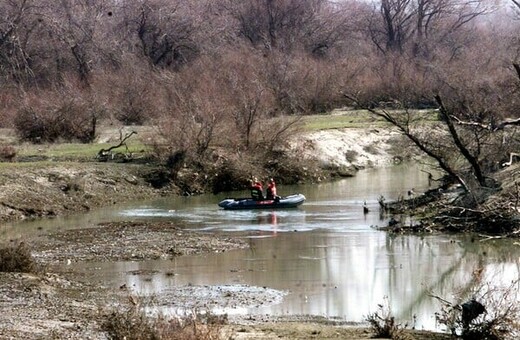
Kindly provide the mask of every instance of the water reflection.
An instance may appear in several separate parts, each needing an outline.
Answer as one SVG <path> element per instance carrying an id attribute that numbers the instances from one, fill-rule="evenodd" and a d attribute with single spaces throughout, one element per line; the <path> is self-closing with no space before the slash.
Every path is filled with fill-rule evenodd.
<path id="1" fill-rule="evenodd" d="M 430 297 L 431 293 L 454 301 L 453 295 L 459 292 L 469 292 L 479 283 L 471 273 L 480 268 L 483 274 L 480 282 L 490 281 L 507 284 L 519 277 L 518 261 L 520 250 L 506 241 L 490 243 L 472 242 L 471 238 L 447 236 L 391 236 L 383 232 L 361 233 L 332 233 L 320 231 L 302 233 L 260 234 L 268 237 L 250 238 L 251 249 L 207 256 L 180 257 L 172 261 L 128 262 L 113 264 L 90 264 L 80 270 L 90 271 L 105 282 L 112 279 L 114 284 L 125 284 L 141 294 L 163 294 L 173 287 L 216 285 L 245 285 L 277 289 L 287 293 L 282 300 L 267 306 L 255 306 L 252 300 L 250 306 L 224 309 L 227 313 L 244 313 L 280 315 L 307 314 L 335 317 L 350 321 L 361 321 L 388 297 L 394 315 L 402 322 L 410 322 L 416 317 L 416 328 L 435 329 L 434 312 L 441 310 L 436 300 Z M 134 275 L 135 270 L 146 273 L 142 275 Z"/>

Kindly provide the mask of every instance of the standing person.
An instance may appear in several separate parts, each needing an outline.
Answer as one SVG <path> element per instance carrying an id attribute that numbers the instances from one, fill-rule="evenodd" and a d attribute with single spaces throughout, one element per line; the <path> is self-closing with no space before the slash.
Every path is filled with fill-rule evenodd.
<path id="1" fill-rule="evenodd" d="M 273 178 L 270 178 L 268 181 L 268 186 L 266 190 L 266 198 L 269 199 L 279 200 L 279 198 L 281 197 L 277 196 L 277 191 L 275 182 Z"/>
<path id="2" fill-rule="evenodd" d="M 262 183 L 258 181 L 257 177 L 253 177 L 252 181 L 251 182 L 251 197 L 256 200 L 264 200 L 263 189 Z"/>

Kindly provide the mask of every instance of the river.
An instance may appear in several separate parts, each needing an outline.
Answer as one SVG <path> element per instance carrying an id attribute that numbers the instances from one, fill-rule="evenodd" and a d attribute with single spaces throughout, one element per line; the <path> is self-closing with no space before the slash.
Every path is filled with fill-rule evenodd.
<path id="1" fill-rule="evenodd" d="M 285 187 L 279 185 L 278 192 L 282 195 L 298 192 L 303 193 L 308 200 L 297 209 L 266 211 L 223 211 L 215 205 L 219 200 L 232 194 L 169 198 L 145 202 L 135 202 L 103 209 L 84 215 L 58 219 L 27 222 L 18 226 L 4 227 L 2 233 L 12 237 L 42 229 L 80 227 L 97 222 L 122 220 L 165 219 L 182 222 L 188 228 L 207 233 L 246 233 L 250 245 L 249 249 L 201 256 L 185 256 L 169 260 L 78 264 L 73 270 L 94 273 L 97 279 L 116 286 L 124 284 L 140 295 L 160 294 L 175 287 L 215 285 L 221 287 L 246 286 L 274 289 L 281 292 L 280 297 L 267 304 L 255 304 L 253 300 L 245 306 L 227 306 L 216 311 L 230 314 L 285 315 L 315 315 L 347 321 L 362 322 L 368 314 L 376 311 L 377 305 L 387 302 L 393 314 L 401 323 L 421 329 L 439 329 L 434 317 L 441 307 L 431 294 L 453 301 L 462 292 L 467 294 L 484 282 L 506 284 L 518 278 L 520 249 L 512 240 L 483 241 L 473 236 L 447 235 L 392 235 L 374 228 L 387 223 L 388 216 L 379 216 L 378 200 L 382 194 L 389 201 L 405 195 L 412 187 L 417 195 L 429 188 L 428 176 L 419 165 L 406 164 L 397 166 L 360 171 L 356 176 L 329 183 Z M 482 271 L 481 281 L 474 280 L 474 271 Z M 364 201 L 370 210 L 367 214 L 363 212 Z M 236 192 L 232 196 L 244 196 L 247 192 Z M 137 272 L 146 272 L 150 275 L 132 275 Z"/>

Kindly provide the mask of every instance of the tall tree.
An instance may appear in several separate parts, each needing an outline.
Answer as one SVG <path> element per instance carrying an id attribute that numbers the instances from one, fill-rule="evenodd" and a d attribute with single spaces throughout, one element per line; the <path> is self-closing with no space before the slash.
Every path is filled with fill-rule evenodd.
<path id="1" fill-rule="evenodd" d="M 238 24 L 238 33 L 255 47 L 270 50 L 274 49 L 287 52 L 299 49 L 305 49 L 316 56 L 324 54 L 338 43 L 343 40 L 349 26 L 344 13 L 345 6 L 336 6 L 326 0 L 253 0 L 241 2 L 231 1 L 227 2 L 225 7 Z"/>
<path id="2" fill-rule="evenodd" d="M 140 2 L 132 2 L 124 5 L 126 16 L 123 29 L 128 31 L 129 39 L 137 43 L 143 55 L 153 66 L 177 68 L 194 59 L 199 54 L 199 47 L 194 37 L 197 33 L 199 23 L 190 2 L 186 0 L 167 1 L 159 0 L 145 0 Z"/>
<path id="3" fill-rule="evenodd" d="M 447 40 L 476 18 L 493 10 L 493 6 L 488 0 L 383 0 L 374 3 L 373 13 L 370 17 L 367 28 L 372 41 L 379 50 L 385 53 L 390 52 L 408 52 L 411 48 L 414 54 L 426 54 L 429 48 Z"/>
<path id="4" fill-rule="evenodd" d="M 41 36 L 43 40 L 41 48 L 45 51 L 47 60 L 41 59 L 40 64 L 48 69 L 50 64 L 55 66 L 57 76 L 62 78 L 69 74 L 75 74 L 84 86 L 90 86 L 90 76 L 93 68 L 99 64 L 102 53 L 100 48 L 102 35 L 100 31 L 103 27 L 102 22 L 106 19 L 108 2 L 101 2 L 90 0 L 61 0 L 54 2 L 49 2 L 45 6 L 41 6 L 40 13 L 42 20 Z"/>

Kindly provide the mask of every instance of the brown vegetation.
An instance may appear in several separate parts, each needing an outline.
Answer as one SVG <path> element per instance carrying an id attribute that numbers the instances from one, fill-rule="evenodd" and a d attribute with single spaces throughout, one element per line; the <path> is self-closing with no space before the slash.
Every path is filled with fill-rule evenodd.
<path id="1" fill-rule="evenodd" d="M 366 320 L 370 326 L 374 334 L 373 338 L 386 338 L 398 340 L 401 339 L 403 340 L 409 338 L 405 336 L 405 330 L 407 327 L 407 325 L 402 325 L 397 322 L 390 309 L 388 302 L 388 298 L 385 297 L 383 304 L 379 304 L 376 312 L 369 314 L 366 318 Z"/>
<path id="2" fill-rule="evenodd" d="M 63 95 L 63 89 L 74 78 L 77 94 L 64 97 L 88 96 L 115 117 L 127 122 L 142 122 L 167 108 L 172 100 L 184 102 L 192 95 L 191 83 L 197 83 L 219 74 L 218 87 L 209 84 L 203 96 L 216 100 L 223 89 L 237 100 L 252 89 L 263 96 L 269 94 L 275 101 L 269 111 L 299 113 L 326 109 L 341 104 L 340 92 L 350 88 L 371 97 L 390 100 L 409 85 L 421 84 L 434 89 L 447 79 L 437 79 L 439 74 L 448 75 L 457 69 L 451 80 L 463 79 L 474 73 L 476 67 L 484 73 L 495 74 L 497 62 L 486 58 L 482 43 L 493 44 L 488 38 L 496 32 L 505 37 L 514 30 L 513 24 L 496 28 L 485 24 L 486 15 L 494 10 L 484 1 L 395 0 L 378 3 L 373 6 L 361 1 L 334 3 L 322 0 L 284 0 L 270 1 L 256 0 L 241 4 L 231 1 L 172 1 L 148 0 L 141 3 L 122 3 L 118 1 L 78 1 L 62 4 L 26 0 L 1 4 L 6 19 L 0 30 L 2 41 L 0 48 L 2 71 L 0 75 L 9 85 L 2 90 L 2 96 L 15 97 L 41 89 Z M 514 59 L 507 51 L 515 41 L 507 41 L 499 46 L 504 59 Z M 420 102 L 432 94 L 413 92 L 410 99 Z M 225 77 L 226 70 L 238 74 L 236 79 Z M 243 83 L 244 77 L 255 85 Z M 496 56 L 498 49 L 490 48 Z M 185 77 L 176 77 L 184 71 Z"/>
<path id="3" fill-rule="evenodd" d="M 16 149 L 11 145 L 0 145 L 0 160 L 5 161 L 12 161 L 16 156 Z"/>

